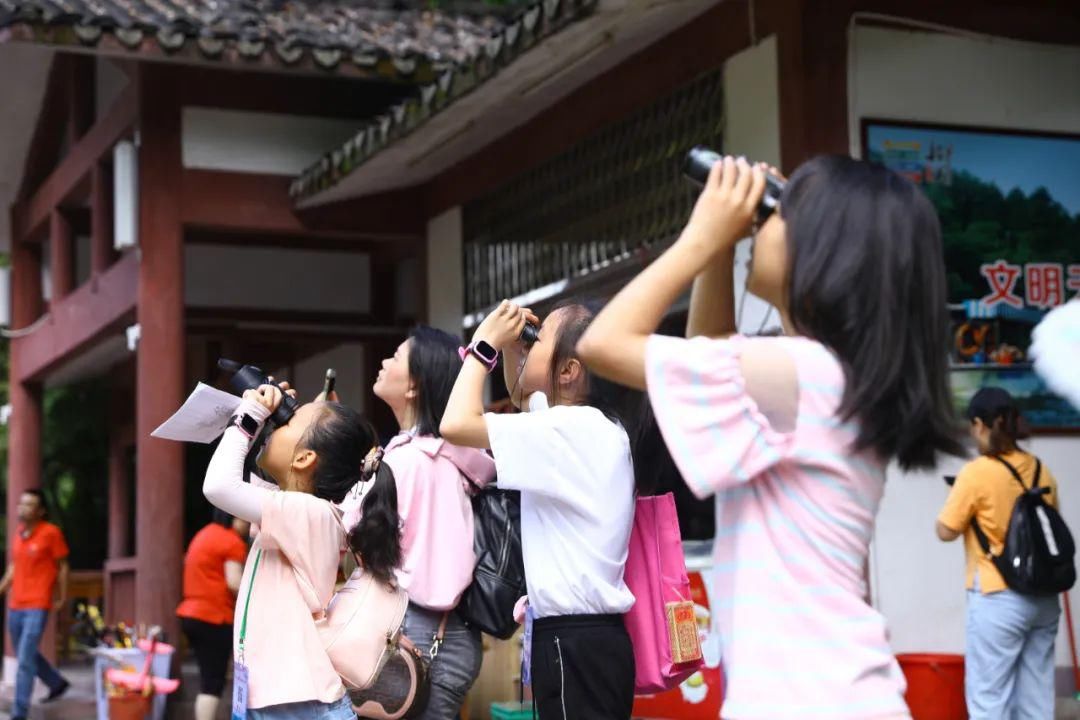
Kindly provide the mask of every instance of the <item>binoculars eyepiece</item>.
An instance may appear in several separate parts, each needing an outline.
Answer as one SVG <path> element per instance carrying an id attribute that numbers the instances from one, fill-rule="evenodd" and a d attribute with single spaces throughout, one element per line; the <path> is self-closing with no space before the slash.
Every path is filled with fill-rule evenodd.
<path id="1" fill-rule="evenodd" d="M 530 346 L 538 342 L 539 331 L 539 327 L 531 323 L 526 323 L 520 335 L 520 340 L 525 344 Z"/>

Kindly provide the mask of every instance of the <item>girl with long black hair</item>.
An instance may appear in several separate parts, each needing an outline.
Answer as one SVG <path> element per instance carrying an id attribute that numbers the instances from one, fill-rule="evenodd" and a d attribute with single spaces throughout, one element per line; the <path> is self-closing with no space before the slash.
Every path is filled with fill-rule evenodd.
<path id="1" fill-rule="evenodd" d="M 866 602 L 865 565 L 889 460 L 904 468 L 931 467 L 938 452 L 963 453 L 954 426 L 948 389 L 946 288 L 940 230 L 933 207 L 916 186 L 885 168 L 843 157 L 821 157 L 803 164 L 787 183 L 777 211 L 757 228 L 751 226 L 764 192 L 766 168 L 728 157 L 716 164 L 679 240 L 614 298 L 588 329 L 578 348 L 585 363 L 599 375 L 648 392 L 660 429 L 686 483 L 699 496 L 717 495 L 713 617 L 721 633 L 726 675 L 724 718 L 905 718 L 904 679 L 890 648 L 883 617 Z M 733 269 L 735 243 L 755 230 L 747 289 L 779 309 L 788 336 L 751 338 L 736 335 Z M 687 339 L 653 335 L 666 311 L 692 283 Z"/>
<path id="2" fill-rule="evenodd" d="M 384 359 L 373 387 L 375 395 L 392 409 L 400 431 L 386 446 L 382 462 L 393 470 L 402 525 L 402 563 L 395 576 L 410 598 L 403 632 L 423 652 L 428 653 L 435 642 L 441 643 L 430 667 L 431 688 L 428 704 L 417 720 L 455 720 L 466 696 L 479 674 L 483 653 L 479 631 L 466 625 L 454 611 L 460 598 L 472 580 L 477 559 L 473 550 L 474 526 L 471 493 L 494 479 L 494 462 L 481 450 L 454 445 L 441 436 L 439 427 L 452 387 L 462 364 L 458 351 L 459 341 L 447 333 L 424 325 L 414 328 L 390 358 Z M 362 487 L 357 487 L 343 503 L 346 527 L 350 527 L 361 518 Z"/>

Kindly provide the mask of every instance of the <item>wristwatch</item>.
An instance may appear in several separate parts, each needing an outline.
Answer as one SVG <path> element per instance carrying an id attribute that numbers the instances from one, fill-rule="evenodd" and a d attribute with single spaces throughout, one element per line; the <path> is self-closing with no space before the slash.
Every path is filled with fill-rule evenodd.
<path id="1" fill-rule="evenodd" d="M 245 413 L 232 415 L 227 426 L 235 426 L 251 440 L 257 435 L 259 428 L 259 422 L 253 417 Z"/>
<path id="2" fill-rule="evenodd" d="M 497 350 L 484 340 L 477 340 L 464 347 L 459 348 L 459 355 L 463 362 L 468 355 L 472 355 L 486 367 L 489 374 L 497 367 L 499 354 Z"/>

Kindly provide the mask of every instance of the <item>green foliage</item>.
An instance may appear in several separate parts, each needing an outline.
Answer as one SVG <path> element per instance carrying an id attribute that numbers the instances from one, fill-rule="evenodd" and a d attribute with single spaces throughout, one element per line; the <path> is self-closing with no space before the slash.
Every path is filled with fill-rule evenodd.
<path id="1" fill-rule="evenodd" d="M 942 228 L 949 287 L 949 301 L 953 302 L 980 297 L 988 291 L 986 281 L 980 272 L 980 265 L 1002 259 L 1021 265 L 1032 262 L 1073 263 L 1080 262 L 1080 215 L 1072 216 L 1042 187 L 1027 195 L 1015 188 L 1005 196 L 995 184 L 981 180 L 967 172 L 957 172 L 950 187 L 938 184 L 923 187 L 937 209 Z M 1022 277 L 1015 289 L 1023 295 Z"/>
<path id="2" fill-rule="evenodd" d="M 63 529 L 71 550 L 71 565 L 76 568 L 95 568 L 100 566 L 106 554 L 107 541 L 108 445 L 108 429 L 104 421 L 108 398 L 105 381 L 96 380 L 47 390 L 44 401 L 44 424 L 42 440 L 43 468 L 42 485 L 47 497 L 52 521 Z"/>

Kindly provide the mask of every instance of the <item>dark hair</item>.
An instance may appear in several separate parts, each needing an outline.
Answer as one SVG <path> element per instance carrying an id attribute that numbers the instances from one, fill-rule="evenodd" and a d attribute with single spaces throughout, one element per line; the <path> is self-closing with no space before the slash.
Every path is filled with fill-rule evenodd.
<path id="1" fill-rule="evenodd" d="M 337 503 L 341 502 L 352 487 L 360 480 L 364 458 L 373 446 L 377 445 L 377 437 L 373 428 L 356 410 L 339 403 L 325 402 L 319 413 L 306 431 L 300 445 L 315 452 L 318 458 L 313 473 L 315 496 Z"/>
<path id="2" fill-rule="evenodd" d="M 361 507 L 360 520 L 350 533 L 349 540 L 350 547 L 358 554 L 365 570 L 381 582 L 387 584 L 394 584 L 394 572 L 402 563 L 401 523 L 397 508 L 396 482 L 392 471 L 388 464 L 382 462 L 370 481 L 371 487 L 365 492 Z"/>
<path id="3" fill-rule="evenodd" d="M 967 417 L 969 421 L 980 420 L 990 431 L 988 455 L 1000 455 L 1016 449 L 1018 440 L 1030 437 L 1030 431 L 1013 398 L 1005 389 L 994 387 L 986 387 L 976 392 L 969 403 Z"/>
<path id="4" fill-rule="evenodd" d="M 225 511 L 215 507 L 212 510 L 212 522 L 226 528 L 231 528 L 234 519 L 232 515 Z"/>
<path id="5" fill-rule="evenodd" d="M 318 455 L 313 475 L 316 496 L 339 504 L 355 484 L 363 480 L 363 465 L 368 452 L 378 444 L 374 427 L 356 411 L 339 403 L 328 402 L 306 432 L 301 444 Z M 397 493 L 392 471 L 384 462 L 377 473 L 372 487 L 367 491 L 361 507 L 362 519 L 349 535 L 350 546 L 359 554 L 365 570 L 384 582 L 391 582 L 394 570 L 400 565 L 401 557 L 400 519 L 397 512 Z"/>
<path id="6" fill-rule="evenodd" d="M 44 516 L 48 514 L 48 509 L 44 492 L 41 488 L 32 488 L 23 490 L 21 494 L 26 494 L 31 495 L 37 498 L 41 510 Z"/>
<path id="7" fill-rule="evenodd" d="M 885 459 L 896 457 L 902 469 L 933 467 L 938 452 L 964 455 L 949 394 L 947 368 L 948 324 L 946 283 L 940 225 L 932 204 L 913 183 L 879 165 L 840 156 L 822 156 L 800 165 L 787 184 L 779 207 L 786 222 L 789 253 L 788 309 L 796 331 L 824 344 L 839 357 L 847 382 L 838 414 L 845 420 L 857 418 L 860 429 L 854 446 L 857 451 L 872 449 Z"/>
<path id="8" fill-rule="evenodd" d="M 441 437 L 439 427 L 453 387 L 462 365 L 458 350 L 460 339 L 443 331 L 426 326 L 418 326 L 409 331 L 410 342 L 408 368 L 410 379 L 416 384 L 417 394 L 413 404 L 418 434 Z"/>

